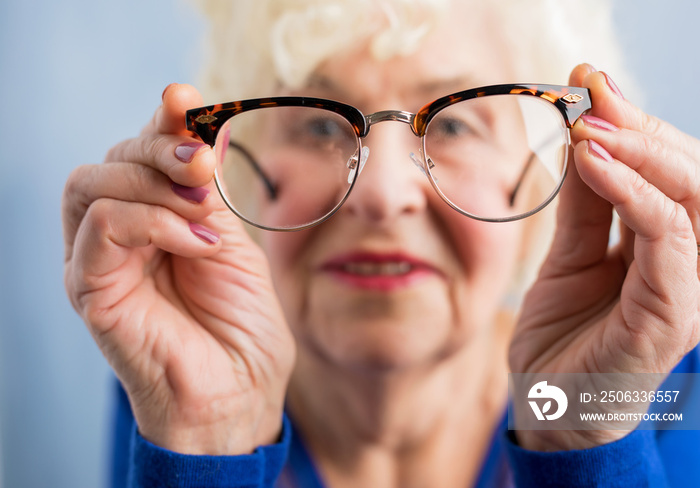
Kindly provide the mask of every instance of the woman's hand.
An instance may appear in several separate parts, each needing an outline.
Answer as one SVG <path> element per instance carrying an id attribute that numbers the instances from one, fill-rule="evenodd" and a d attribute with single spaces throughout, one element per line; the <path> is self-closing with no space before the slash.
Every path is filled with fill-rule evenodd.
<path id="1" fill-rule="evenodd" d="M 593 105 L 592 113 L 577 122 L 572 131 L 576 168 L 570 168 L 561 196 L 554 242 L 537 280 L 526 298 L 510 351 L 511 370 L 516 373 L 667 373 L 700 341 L 700 282 L 698 278 L 698 242 L 700 238 L 700 142 L 667 124 L 644 113 L 623 98 L 609 77 L 583 64 L 573 71 L 570 83 L 591 89 Z M 540 450 L 584 448 L 612 441 L 624 435 L 626 431 L 518 431 L 518 438 L 523 447 Z M 612 249 L 608 248 L 613 207 L 621 220 L 621 241 Z"/>
<path id="2" fill-rule="evenodd" d="M 122 142 L 110 150 L 103 165 L 78 167 L 71 175 L 64 192 L 65 281 L 69 297 L 127 391 L 141 435 L 153 443 L 182 453 L 235 454 L 250 452 L 259 445 L 274 442 L 280 430 L 284 397 L 294 358 L 294 345 L 272 286 L 265 257 L 247 235 L 238 219 L 222 204 L 211 181 L 217 160 L 212 150 L 185 130 L 185 110 L 202 104 L 201 96 L 189 85 L 170 85 L 163 94 L 163 104 L 139 137 Z"/>

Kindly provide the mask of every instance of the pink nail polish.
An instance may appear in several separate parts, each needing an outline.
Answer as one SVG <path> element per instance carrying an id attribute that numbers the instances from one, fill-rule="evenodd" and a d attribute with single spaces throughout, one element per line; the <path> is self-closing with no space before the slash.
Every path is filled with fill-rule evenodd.
<path id="1" fill-rule="evenodd" d="M 590 115 L 584 115 L 580 117 L 584 122 L 586 126 L 607 131 L 619 131 L 619 128 L 609 122 L 594 116 Z"/>
<path id="2" fill-rule="evenodd" d="M 195 154 L 198 150 L 207 144 L 194 142 L 190 142 L 181 144 L 175 148 L 175 155 L 177 159 L 185 163 L 191 162 Z"/>
<path id="3" fill-rule="evenodd" d="M 613 80 L 610 77 L 607 73 L 604 73 L 608 86 L 611 90 L 614 93 L 622 99 L 624 100 L 625 99 L 620 90 Z"/>
<path id="4" fill-rule="evenodd" d="M 614 160 L 610 154 L 599 144 L 593 140 L 589 140 L 588 143 L 589 155 L 591 152 L 594 156 L 604 160 L 610 163 L 614 162 Z"/>
<path id="5" fill-rule="evenodd" d="M 189 223 L 189 226 L 192 233 L 205 242 L 210 244 L 214 244 L 218 242 L 220 238 L 219 234 L 199 224 L 195 223 Z"/>
<path id="6" fill-rule="evenodd" d="M 208 189 L 200 187 L 189 187 L 178 184 L 174 182 L 170 185 L 175 194 L 186 200 L 191 201 L 197 203 L 202 203 L 210 193 Z"/>

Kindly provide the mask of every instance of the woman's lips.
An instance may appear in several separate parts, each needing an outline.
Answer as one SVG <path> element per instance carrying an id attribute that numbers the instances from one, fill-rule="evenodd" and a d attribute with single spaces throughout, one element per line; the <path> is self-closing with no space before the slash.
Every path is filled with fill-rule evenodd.
<path id="1" fill-rule="evenodd" d="M 430 277 L 442 275 L 435 267 L 421 260 L 403 253 L 394 253 L 386 254 L 361 252 L 338 256 L 324 263 L 320 269 L 341 283 L 357 288 L 379 291 L 392 291 L 411 286 Z"/>

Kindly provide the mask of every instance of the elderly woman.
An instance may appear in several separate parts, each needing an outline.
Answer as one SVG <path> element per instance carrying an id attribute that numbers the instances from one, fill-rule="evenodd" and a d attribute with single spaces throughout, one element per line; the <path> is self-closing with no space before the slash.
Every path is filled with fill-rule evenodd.
<path id="1" fill-rule="evenodd" d="M 615 67 L 614 44 L 602 2 L 354 1 L 204 1 L 212 32 L 207 96 L 216 101 L 277 97 L 206 107 L 194 87 L 172 84 L 165 89 L 161 106 L 139 137 L 114 146 L 103 164 L 75 169 L 66 187 L 64 206 L 67 293 L 120 380 L 113 486 L 445 487 L 562 486 L 681 486 L 700 476 L 699 464 L 688 462 L 700 439 L 691 432 L 627 430 L 507 430 L 508 373 L 664 373 L 697 370 L 698 316 L 699 142 L 648 115 L 624 98 L 611 77 L 584 63 L 571 71 L 567 87 L 518 83 L 563 83 L 562 75 L 584 56 Z M 609 247 L 614 208 L 622 223 L 618 243 Z M 536 280 L 531 271 L 545 258 Z M 559 192 L 557 209 L 547 203 Z"/>

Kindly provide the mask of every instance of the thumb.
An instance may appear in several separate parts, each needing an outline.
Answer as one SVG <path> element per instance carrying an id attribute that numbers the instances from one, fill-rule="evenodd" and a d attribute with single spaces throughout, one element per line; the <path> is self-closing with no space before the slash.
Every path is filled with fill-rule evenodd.
<path id="1" fill-rule="evenodd" d="M 159 106 L 149 124 L 143 129 L 142 134 L 152 134 L 156 133 L 161 134 L 192 135 L 186 128 L 186 123 L 185 112 L 190 109 L 199 107 L 204 104 L 203 98 L 196 88 L 187 84 L 182 84 L 172 83 L 165 88 L 162 97 L 163 103 Z"/>
<path id="2" fill-rule="evenodd" d="M 596 72 L 596 69 L 591 65 L 587 63 L 583 63 L 576 66 L 572 71 L 569 78 L 569 85 L 579 87 L 583 86 L 583 82 L 587 75 Z"/>

